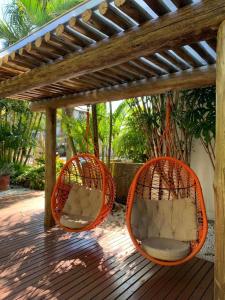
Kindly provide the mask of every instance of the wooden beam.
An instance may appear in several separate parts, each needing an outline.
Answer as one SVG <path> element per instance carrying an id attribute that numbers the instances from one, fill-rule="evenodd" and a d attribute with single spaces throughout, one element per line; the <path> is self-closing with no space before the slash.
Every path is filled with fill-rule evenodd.
<path id="1" fill-rule="evenodd" d="M 208 67 L 202 67 L 198 69 L 180 72 L 170 75 L 164 75 L 159 78 L 155 77 L 147 80 L 145 79 L 126 84 L 122 84 L 107 88 L 101 88 L 90 92 L 78 93 L 62 97 L 54 98 L 31 102 L 30 107 L 32 111 L 44 111 L 48 107 L 55 108 L 71 106 L 78 106 L 84 104 L 91 104 L 103 102 L 119 100 L 134 97 L 163 93 L 167 91 L 178 89 L 183 89 L 194 88 L 204 86 L 214 85 L 216 75 L 215 66 Z"/>
<path id="2" fill-rule="evenodd" d="M 46 110 L 46 123 L 45 146 L 45 169 L 46 167 L 45 174 L 45 215 L 44 224 L 46 228 L 52 227 L 54 224 L 54 220 L 51 211 L 51 197 L 56 180 L 56 109 L 49 108 L 47 109 Z"/>
<path id="3" fill-rule="evenodd" d="M 216 112 L 216 155 L 215 178 L 214 184 L 215 196 L 215 234 L 216 238 L 215 257 L 215 264 L 214 299 L 223 300 L 225 299 L 225 129 L 224 125 L 225 121 L 225 87 L 224 83 L 225 79 L 225 20 L 221 25 L 218 32 L 217 56 L 217 62 L 216 83 L 217 89 Z"/>
<path id="4" fill-rule="evenodd" d="M 126 30 L 132 27 L 133 26 L 131 22 L 132 21 L 127 21 L 129 20 L 120 14 L 119 16 L 119 11 L 115 9 L 115 7 L 106 2 L 108 1 L 103 1 L 99 6 L 99 11 L 102 15 L 116 24 L 125 30 Z"/>
<path id="5" fill-rule="evenodd" d="M 139 27 L 98 43 L 94 46 L 88 47 L 82 52 L 78 53 L 73 53 L 65 57 L 62 61 L 58 61 L 53 64 L 42 66 L 9 80 L 0 83 L 0 97 L 4 98 L 14 94 L 26 91 L 33 88 L 38 88 L 48 84 L 54 83 L 61 80 L 90 73 L 123 63 L 141 56 L 148 55 L 164 49 L 170 49 L 173 47 L 190 43 L 214 35 L 219 25 L 225 18 L 225 0 L 204 0 L 197 4 L 186 6 L 174 12 L 154 20 L 150 21 Z"/>
<path id="6" fill-rule="evenodd" d="M 114 0 L 114 3 L 116 7 L 117 7 L 127 15 L 137 22 L 137 23 L 141 24 L 151 19 L 150 15 L 146 13 L 146 12 L 141 5 L 137 2 L 130 0 Z"/>

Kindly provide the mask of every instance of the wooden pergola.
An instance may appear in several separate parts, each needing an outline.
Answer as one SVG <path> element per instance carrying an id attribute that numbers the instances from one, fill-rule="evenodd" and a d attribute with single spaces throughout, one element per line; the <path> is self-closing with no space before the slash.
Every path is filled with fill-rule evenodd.
<path id="1" fill-rule="evenodd" d="M 86 104 L 90 104 L 122 99 L 130 97 L 162 93 L 167 91 L 208 86 L 217 83 L 216 142 L 216 174 L 215 178 L 216 226 L 215 299 L 225 299 L 225 155 L 225 135 L 224 131 L 225 113 L 225 0 L 219 0 L 116 0 L 112 1 L 92 0 L 80 5 L 46 25 L 7 49 L 0 54 L 0 97 L 4 98 L 30 101 L 30 106 L 33 111 L 46 111 L 46 210 L 45 225 L 49 228 L 53 223 L 51 216 L 50 201 L 52 190 L 55 183 L 56 121 L 56 108 Z"/>

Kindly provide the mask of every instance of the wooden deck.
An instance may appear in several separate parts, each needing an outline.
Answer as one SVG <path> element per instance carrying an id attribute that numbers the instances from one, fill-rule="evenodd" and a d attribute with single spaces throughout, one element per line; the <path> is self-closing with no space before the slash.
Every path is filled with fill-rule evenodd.
<path id="1" fill-rule="evenodd" d="M 0 210 L 0 299 L 112 299 L 182 299 L 213 299 L 213 264 L 196 258 L 182 266 L 170 268 L 155 265 L 142 257 L 135 251 L 127 234 L 119 231 L 111 232 L 105 229 L 99 228 L 92 232 L 79 234 L 79 235 L 66 233 L 56 227 L 45 233 L 43 227 L 43 210 L 24 212 L 13 211 L 13 214 L 2 214 Z"/>

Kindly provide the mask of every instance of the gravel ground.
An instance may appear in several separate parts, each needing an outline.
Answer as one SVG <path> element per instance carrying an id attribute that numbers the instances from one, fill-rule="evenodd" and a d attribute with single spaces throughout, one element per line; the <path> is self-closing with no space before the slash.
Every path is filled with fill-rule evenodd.
<path id="1" fill-rule="evenodd" d="M 10 186 L 12 187 L 8 190 L 2 191 L 0 191 L 0 198 L 2 197 L 15 196 L 19 194 L 19 195 L 32 192 L 32 190 L 31 189 L 15 186 Z"/>
<path id="2" fill-rule="evenodd" d="M 0 191 L 0 199 L 1 201 L 12 196 L 12 199 L 19 195 L 17 203 L 14 204 L 14 202 L 5 210 L 10 211 L 20 211 L 20 206 L 22 206 L 23 210 L 40 209 L 44 209 L 44 192 L 38 191 L 33 191 L 29 189 L 25 188 L 17 187 L 13 187 L 6 191 Z M 127 231 L 125 221 L 125 205 L 115 203 L 113 209 L 111 213 L 105 221 L 100 225 L 102 228 L 106 228 L 110 230 L 117 230 L 126 235 Z M 214 262 L 214 246 L 215 242 L 214 227 L 214 222 L 209 220 L 208 229 L 208 233 L 206 241 L 203 247 L 197 256 L 206 260 Z M 24 200 L 23 197 L 27 194 L 31 194 L 31 196 Z M 4 209 L 0 204 L 0 210 Z M 33 193 L 35 197 L 32 197 L 32 191 Z"/>
<path id="3" fill-rule="evenodd" d="M 204 245 L 201 250 L 197 256 L 198 257 L 209 261 L 214 262 L 214 250 L 215 241 L 214 226 L 214 221 L 209 221 L 208 224 L 208 233 L 206 241 Z"/>

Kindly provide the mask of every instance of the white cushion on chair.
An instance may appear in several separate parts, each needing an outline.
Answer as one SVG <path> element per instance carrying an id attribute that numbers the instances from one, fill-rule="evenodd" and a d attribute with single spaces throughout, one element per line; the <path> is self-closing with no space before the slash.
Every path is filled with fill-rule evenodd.
<path id="1" fill-rule="evenodd" d="M 72 215 L 62 214 L 60 218 L 60 224 L 61 224 L 66 227 L 73 229 L 79 229 L 85 226 L 86 226 L 94 220 L 87 217 L 82 216 L 78 216 Z"/>
<path id="2" fill-rule="evenodd" d="M 137 239 L 142 240 L 153 237 L 159 237 L 173 239 L 180 241 L 191 241 L 197 239 L 197 213 L 194 199 L 188 198 L 179 198 L 181 199 L 167 200 L 158 200 L 160 201 L 152 200 L 136 199 L 132 209 L 131 224 L 132 229 L 134 234 Z"/>
<path id="3" fill-rule="evenodd" d="M 65 226 L 71 228 L 81 228 L 85 226 L 91 222 L 96 219 L 101 209 L 102 203 L 102 191 L 95 189 L 91 189 L 85 186 L 77 184 L 74 184 L 69 193 L 68 198 L 64 206 L 60 219 L 60 223 Z"/>
<path id="4" fill-rule="evenodd" d="M 149 254 L 151 256 L 158 259 L 166 261 L 175 261 L 186 257 L 190 252 L 190 246 L 188 242 L 183 242 L 171 239 L 163 238 L 150 238 L 142 241 L 142 246 L 143 250 Z"/>

